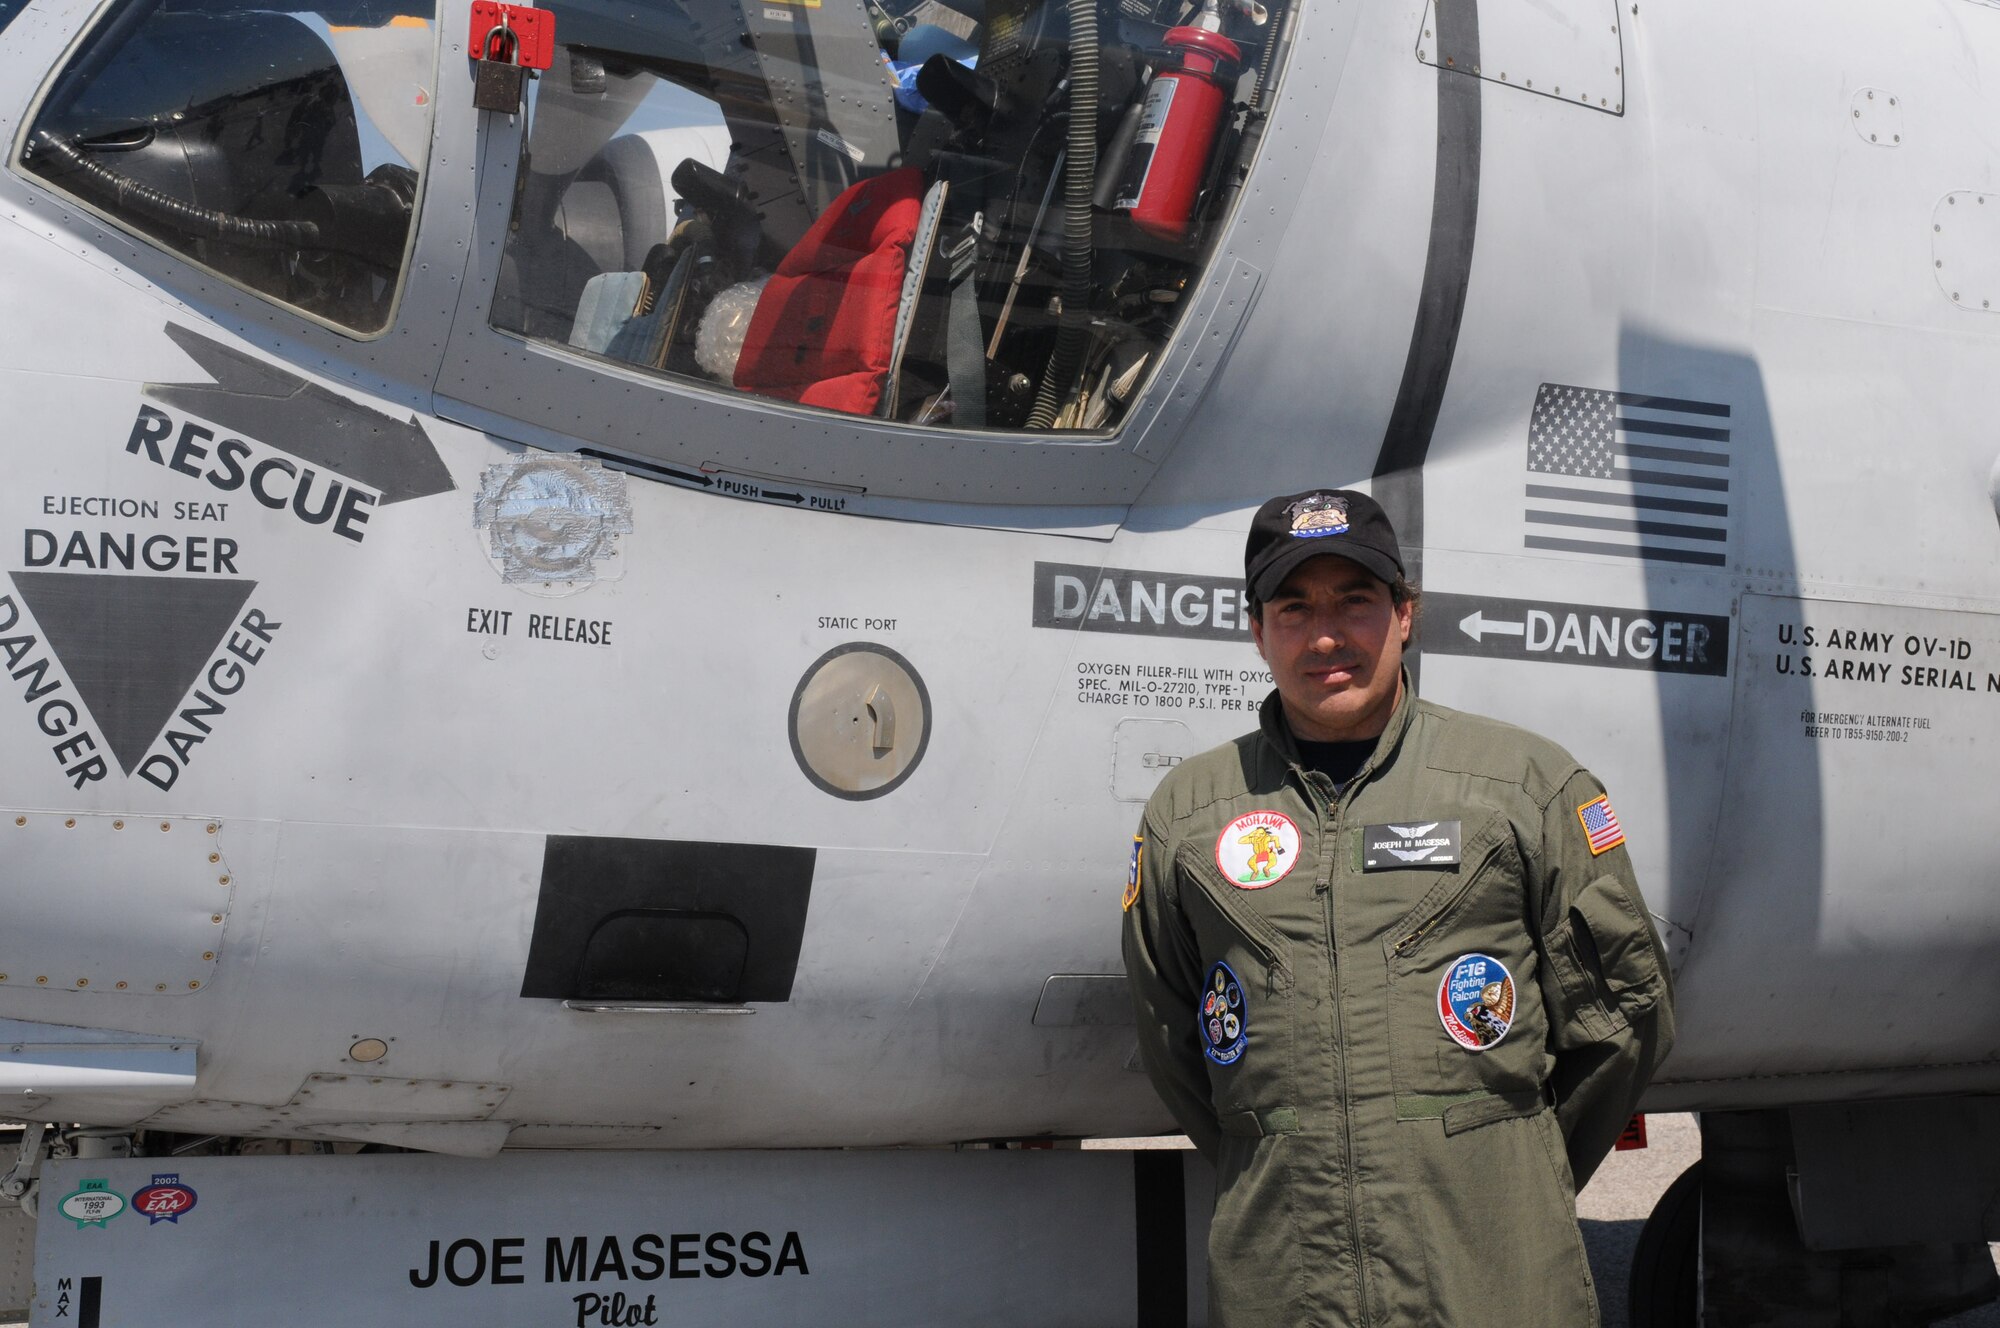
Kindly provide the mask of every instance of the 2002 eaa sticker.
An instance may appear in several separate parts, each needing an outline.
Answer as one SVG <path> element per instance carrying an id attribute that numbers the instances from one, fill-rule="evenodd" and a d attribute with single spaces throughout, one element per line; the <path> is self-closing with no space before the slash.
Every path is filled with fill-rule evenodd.
<path id="1" fill-rule="evenodd" d="M 1234 884 L 1243 889 L 1262 889 L 1282 879 L 1298 864 L 1301 838 L 1296 825 L 1282 813 L 1260 810 L 1237 817 L 1226 825 L 1217 838 L 1214 856 L 1219 870 Z"/>
<path id="2" fill-rule="evenodd" d="M 193 1208 L 199 1199 L 192 1188 L 181 1183 L 179 1173 L 155 1173 L 150 1184 L 135 1191 L 132 1197 L 132 1205 L 135 1211 L 148 1217 L 148 1227 L 163 1222 L 178 1224 L 179 1218 Z"/>

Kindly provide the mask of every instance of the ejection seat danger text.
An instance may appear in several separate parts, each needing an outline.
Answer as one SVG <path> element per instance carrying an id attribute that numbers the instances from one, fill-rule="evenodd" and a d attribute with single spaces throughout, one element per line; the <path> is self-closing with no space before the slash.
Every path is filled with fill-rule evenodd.
<path id="1" fill-rule="evenodd" d="M 1422 644 L 1428 653 L 1559 663 L 1725 677 L 1730 659 L 1730 619 L 1726 616 L 1653 609 L 1636 609 L 1425 592 L 1423 611 L 1427 622 Z"/>

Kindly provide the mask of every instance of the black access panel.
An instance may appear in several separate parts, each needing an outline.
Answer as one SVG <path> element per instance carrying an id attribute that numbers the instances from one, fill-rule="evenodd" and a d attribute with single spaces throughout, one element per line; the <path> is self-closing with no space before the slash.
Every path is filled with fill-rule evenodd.
<path id="1" fill-rule="evenodd" d="M 589 1001 L 717 1003 L 784 1002 L 789 999 L 802 941 L 816 857 L 812 848 L 731 843 L 554 835 L 547 837 L 538 905 L 521 993 L 526 998 Z"/>

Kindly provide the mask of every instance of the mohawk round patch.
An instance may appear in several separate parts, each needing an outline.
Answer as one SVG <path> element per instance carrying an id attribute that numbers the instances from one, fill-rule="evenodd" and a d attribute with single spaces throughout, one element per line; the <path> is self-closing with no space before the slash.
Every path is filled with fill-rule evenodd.
<path id="1" fill-rule="evenodd" d="M 1247 1011 L 1241 985 L 1227 964 L 1219 961 L 1211 967 L 1198 1009 L 1198 1023 L 1205 1056 L 1216 1064 L 1230 1066 L 1240 1059 L 1247 1045 Z"/>
<path id="2" fill-rule="evenodd" d="M 1274 811 L 1256 811 L 1234 818 L 1218 835 L 1214 855 L 1218 868 L 1232 883 L 1243 889 L 1262 889 L 1282 879 L 1298 864 L 1301 838 L 1298 828 L 1287 816 Z"/>
<path id="3" fill-rule="evenodd" d="M 1512 975 L 1501 961 L 1485 954 L 1471 953 L 1459 957 L 1448 966 L 1440 981 L 1437 1002 L 1440 1020 L 1450 1039 L 1469 1052 L 1483 1052 L 1502 1041 L 1512 1025 L 1517 993 Z"/>

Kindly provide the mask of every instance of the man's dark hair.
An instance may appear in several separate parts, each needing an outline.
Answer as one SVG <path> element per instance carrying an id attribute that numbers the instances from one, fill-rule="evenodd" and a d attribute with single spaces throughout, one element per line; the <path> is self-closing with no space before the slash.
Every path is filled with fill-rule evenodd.
<path id="1" fill-rule="evenodd" d="M 1411 635 L 1415 637 L 1420 623 L 1422 603 L 1420 587 L 1412 584 L 1404 577 L 1399 575 L 1389 586 L 1393 604 L 1399 606 L 1405 603 L 1411 604 L 1412 614 Z M 1261 621 L 1264 603 L 1256 598 L 1254 592 L 1246 588 L 1245 599 L 1250 616 Z"/>

